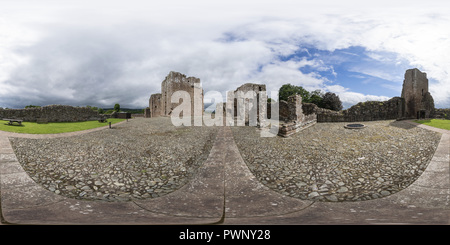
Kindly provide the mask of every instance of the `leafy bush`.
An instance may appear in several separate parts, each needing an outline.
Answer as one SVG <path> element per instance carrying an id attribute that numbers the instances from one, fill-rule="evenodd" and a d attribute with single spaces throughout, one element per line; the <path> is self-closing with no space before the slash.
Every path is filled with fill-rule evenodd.
<path id="1" fill-rule="evenodd" d="M 42 106 L 33 105 L 29 105 L 24 107 L 26 108 L 24 109 L 31 108 L 39 108 Z"/>
<path id="2" fill-rule="evenodd" d="M 297 94 L 301 96 L 303 102 L 308 102 L 310 98 L 310 93 L 302 87 L 289 84 L 284 84 L 279 90 L 279 100 L 282 100 L 287 101 L 289 96 L 291 96 Z"/>
<path id="3" fill-rule="evenodd" d="M 303 103 L 312 103 L 317 105 L 318 107 L 337 111 L 342 110 L 343 107 L 339 97 L 334 93 L 328 92 L 324 94 L 320 90 L 316 90 L 311 92 L 308 91 L 302 87 L 289 84 L 284 84 L 279 90 L 279 100 L 287 101 L 288 97 L 297 94 L 301 96 Z"/>
<path id="4" fill-rule="evenodd" d="M 334 93 L 328 92 L 323 96 L 322 107 L 322 108 L 338 111 L 342 110 L 343 107 L 339 97 Z"/>
<path id="5" fill-rule="evenodd" d="M 119 104 L 115 104 L 114 107 L 114 111 L 119 112 L 120 112 L 120 105 Z"/>

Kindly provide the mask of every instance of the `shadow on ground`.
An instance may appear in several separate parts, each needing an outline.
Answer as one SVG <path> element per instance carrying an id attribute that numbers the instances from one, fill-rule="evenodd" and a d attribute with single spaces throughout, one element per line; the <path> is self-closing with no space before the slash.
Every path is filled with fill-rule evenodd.
<path id="1" fill-rule="evenodd" d="M 394 121 L 390 123 L 389 126 L 398 127 L 396 128 L 408 129 L 406 130 L 412 129 L 417 127 L 417 125 L 409 123 L 408 123 L 405 121 Z"/>

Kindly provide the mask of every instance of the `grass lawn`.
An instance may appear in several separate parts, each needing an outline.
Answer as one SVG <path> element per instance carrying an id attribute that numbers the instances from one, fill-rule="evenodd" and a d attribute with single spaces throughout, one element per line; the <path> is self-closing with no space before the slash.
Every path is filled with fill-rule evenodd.
<path id="1" fill-rule="evenodd" d="M 434 119 L 431 119 L 427 120 L 416 120 L 415 122 L 430 126 L 443 129 L 450 130 L 450 120 Z"/>
<path id="2" fill-rule="evenodd" d="M 18 125 L 17 123 L 13 123 L 13 125 L 8 125 L 8 121 L 0 120 L 0 130 L 4 131 L 20 133 L 39 134 L 50 134 L 70 132 L 85 130 L 100 127 L 109 125 L 109 121 L 112 124 L 126 120 L 123 119 L 112 118 L 107 120 L 107 122 L 101 123 L 97 121 L 71 122 L 50 122 L 47 124 L 38 124 L 35 122 L 22 122 L 22 126 Z"/>

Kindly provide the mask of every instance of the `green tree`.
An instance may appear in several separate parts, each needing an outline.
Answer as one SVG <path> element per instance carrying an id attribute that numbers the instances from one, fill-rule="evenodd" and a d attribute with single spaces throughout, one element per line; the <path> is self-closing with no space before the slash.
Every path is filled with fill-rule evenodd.
<path id="1" fill-rule="evenodd" d="M 93 110 L 94 111 L 98 111 L 98 107 L 93 107 L 89 105 L 86 106 L 86 107 Z"/>
<path id="2" fill-rule="evenodd" d="M 100 114 L 104 114 L 104 109 L 100 108 L 98 110 L 99 115 Z"/>
<path id="3" fill-rule="evenodd" d="M 279 100 L 282 100 L 287 101 L 287 100 L 289 96 L 297 94 L 301 96 L 302 97 L 302 101 L 308 103 L 310 102 L 310 93 L 302 87 L 289 84 L 285 84 L 281 86 L 279 90 Z"/>
<path id="4" fill-rule="evenodd" d="M 322 102 L 322 108 L 338 111 L 342 110 L 343 107 L 339 97 L 334 93 L 328 92 L 324 94 Z"/>
<path id="5" fill-rule="evenodd" d="M 324 94 L 320 91 L 322 90 L 316 90 L 310 93 L 310 103 L 314 103 L 315 104 L 319 107 L 323 107 L 323 100 Z"/>
<path id="6" fill-rule="evenodd" d="M 118 103 L 114 105 L 114 111 L 119 112 L 120 110 L 120 106 Z"/>
<path id="7" fill-rule="evenodd" d="M 26 108 L 24 109 L 29 108 L 39 108 L 42 106 L 33 105 L 29 105 L 24 107 Z"/>

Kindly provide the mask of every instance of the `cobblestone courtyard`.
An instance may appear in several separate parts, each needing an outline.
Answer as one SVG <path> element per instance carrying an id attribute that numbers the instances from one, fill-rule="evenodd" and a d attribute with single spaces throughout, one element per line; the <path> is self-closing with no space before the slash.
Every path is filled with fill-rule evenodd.
<path id="1" fill-rule="evenodd" d="M 345 123 L 319 123 L 296 134 L 289 138 L 260 138 L 258 132 L 249 127 L 236 127 L 232 128 L 235 140 L 246 163 L 258 180 L 272 189 L 286 195 L 302 199 L 326 201 L 360 201 L 373 199 L 389 195 L 405 188 L 415 181 L 426 168 L 435 151 L 440 139 L 440 134 L 428 131 L 424 129 L 413 127 L 405 122 L 392 120 L 387 121 L 363 122 L 368 127 L 361 129 L 344 129 Z"/>
<path id="2" fill-rule="evenodd" d="M 321 123 L 307 129 L 289 138 L 274 137 L 262 138 L 256 127 L 232 127 L 234 139 L 246 164 L 261 183 L 282 194 L 302 199 L 328 201 L 356 201 L 373 199 L 389 195 L 406 187 L 416 180 L 427 166 L 439 142 L 440 135 L 420 128 L 414 128 L 403 122 L 389 121 L 367 122 L 368 127 L 358 130 L 344 129 L 344 123 Z M 171 192 L 184 185 L 208 156 L 217 132 L 217 127 L 174 127 L 168 118 L 136 119 L 116 127 L 114 130 L 105 130 L 78 136 L 50 139 L 11 138 L 11 142 L 20 163 L 33 180 L 52 192 L 69 197 L 91 200 L 127 201 L 134 197 L 138 199 L 157 197 Z"/>
<path id="3" fill-rule="evenodd" d="M 48 190 L 68 197 L 92 200 L 119 201 L 129 201 L 132 197 L 137 199 L 156 197 L 172 192 L 185 184 L 196 170 L 205 161 L 208 156 L 217 131 L 216 127 L 176 127 L 172 125 L 168 117 L 150 119 L 136 119 L 115 127 L 111 130 L 103 130 L 78 136 L 50 139 L 38 139 L 12 138 L 11 142 L 21 165 L 34 180 Z"/>
<path id="4" fill-rule="evenodd" d="M 2 222 L 21 224 L 88 224 L 97 223 L 120 224 L 299 224 L 378 224 L 382 223 L 449 224 L 449 135 L 446 130 L 438 130 L 404 121 L 385 121 L 367 122 L 364 129 L 345 129 L 343 123 L 320 123 L 304 130 L 289 138 L 261 138 L 259 129 L 252 127 L 189 127 L 175 128 L 170 123 L 170 118 L 136 119 L 121 123 L 110 129 L 106 128 L 85 132 L 56 135 L 23 135 L 0 132 L 0 161 Z"/>

